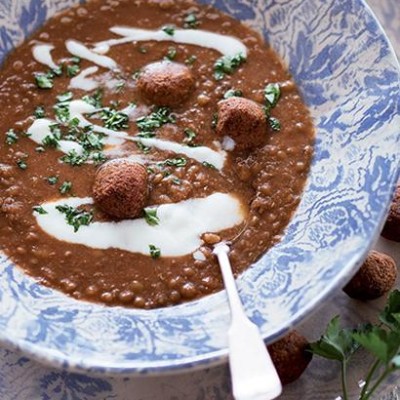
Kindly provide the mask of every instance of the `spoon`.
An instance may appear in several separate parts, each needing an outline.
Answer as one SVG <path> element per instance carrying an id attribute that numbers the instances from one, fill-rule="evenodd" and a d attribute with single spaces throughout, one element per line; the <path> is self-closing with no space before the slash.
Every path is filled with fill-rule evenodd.
<path id="1" fill-rule="evenodd" d="M 249 320 L 245 313 L 238 293 L 229 258 L 230 248 L 225 241 L 215 245 L 213 253 L 217 256 L 221 270 L 229 302 L 231 313 L 231 324 L 228 332 L 229 350 L 229 360 L 233 390 L 234 400 L 273 400 L 281 394 L 282 390 L 282 386 L 276 370 L 257 326 Z"/>

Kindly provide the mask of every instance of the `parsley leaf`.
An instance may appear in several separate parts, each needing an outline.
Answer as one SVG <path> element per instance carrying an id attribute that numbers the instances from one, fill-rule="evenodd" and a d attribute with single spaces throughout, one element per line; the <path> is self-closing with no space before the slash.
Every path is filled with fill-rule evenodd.
<path id="1" fill-rule="evenodd" d="M 66 205 L 59 205 L 55 207 L 60 213 L 65 214 L 65 218 L 68 224 L 74 227 L 74 232 L 77 232 L 81 226 L 88 226 L 92 222 L 93 218 L 93 212 L 91 211 L 89 212 L 82 210 Z"/>
<path id="2" fill-rule="evenodd" d="M 170 47 L 168 50 L 168 51 L 165 57 L 166 59 L 172 61 L 176 58 L 177 52 L 176 48 L 174 47 Z"/>
<path id="3" fill-rule="evenodd" d="M 60 160 L 64 163 L 69 164 L 72 166 L 79 166 L 83 164 L 87 161 L 88 157 L 88 155 L 84 153 L 85 154 L 80 155 L 77 153 L 75 149 L 74 149 L 70 151 L 65 155 L 60 158 Z"/>
<path id="4" fill-rule="evenodd" d="M 186 137 L 185 139 L 185 143 L 189 146 L 195 146 L 195 144 L 193 143 L 197 135 L 195 131 L 193 129 L 189 128 L 185 128 L 184 131 Z"/>
<path id="5" fill-rule="evenodd" d="M 72 78 L 73 77 L 77 75 L 80 71 L 80 69 L 79 65 L 78 65 L 74 64 L 76 65 L 71 65 L 67 66 L 67 73 L 68 77 Z"/>
<path id="6" fill-rule="evenodd" d="M 159 166 L 165 166 L 163 165 L 174 167 L 183 167 L 187 165 L 187 159 L 183 157 L 176 157 L 178 158 L 168 159 L 158 163 Z"/>
<path id="7" fill-rule="evenodd" d="M 264 97 L 266 102 L 266 106 L 270 108 L 274 108 L 277 104 L 281 96 L 281 92 L 279 84 L 275 83 L 271 83 L 266 86 L 264 90 Z"/>
<path id="8" fill-rule="evenodd" d="M 390 329 L 395 330 L 400 332 L 400 290 L 395 290 L 389 295 L 387 303 L 384 309 L 379 316 L 380 321 L 390 328 Z"/>
<path id="9" fill-rule="evenodd" d="M 7 145 L 11 145 L 15 144 L 18 140 L 18 137 L 16 133 L 13 129 L 11 129 L 6 133 L 6 137 L 5 141 Z"/>
<path id="10" fill-rule="evenodd" d="M 37 106 L 34 112 L 34 115 L 36 119 L 40 119 L 45 117 L 45 110 L 43 106 Z"/>
<path id="11" fill-rule="evenodd" d="M 102 110 L 101 115 L 101 119 L 103 120 L 104 124 L 105 127 L 112 130 L 118 131 L 129 128 L 128 121 L 129 123 L 129 118 L 126 114 L 111 108 L 106 108 Z"/>
<path id="12" fill-rule="evenodd" d="M 216 170 L 217 168 L 212 164 L 206 161 L 205 161 L 201 164 L 204 166 L 208 168 Z"/>
<path id="13" fill-rule="evenodd" d="M 59 191 L 61 194 L 65 194 L 71 191 L 72 187 L 72 183 L 69 181 L 64 181 L 62 185 L 60 186 Z"/>
<path id="14" fill-rule="evenodd" d="M 145 208 L 144 210 L 145 218 L 146 222 L 151 226 L 155 226 L 159 224 L 160 221 L 157 215 L 157 209 L 155 208 Z"/>
<path id="15" fill-rule="evenodd" d="M 225 76 L 233 74 L 246 60 L 246 56 L 241 53 L 236 54 L 238 55 L 232 56 L 225 56 L 218 59 L 214 65 L 214 77 L 217 81 L 224 79 Z"/>
<path id="16" fill-rule="evenodd" d="M 243 95 L 242 91 L 237 89 L 231 89 L 224 93 L 224 99 L 227 99 L 233 97 L 242 97 Z"/>
<path id="17" fill-rule="evenodd" d="M 157 259 L 161 256 L 161 252 L 160 248 L 157 247 L 151 244 L 150 243 L 149 248 L 150 254 L 153 259 Z"/>
<path id="18" fill-rule="evenodd" d="M 54 79 L 54 75 L 47 73 L 48 74 L 40 73 L 35 75 L 35 81 L 38 88 L 43 89 L 52 89 L 54 84 L 53 77 Z"/>
<path id="19" fill-rule="evenodd" d="M 277 118 L 273 117 L 269 117 L 268 120 L 270 126 L 272 130 L 276 131 L 280 131 L 281 127 L 281 123 L 280 122 Z"/>
<path id="20" fill-rule="evenodd" d="M 185 61 L 185 64 L 191 66 L 197 61 L 197 57 L 194 55 L 189 56 Z"/>
<path id="21" fill-rule="evenodd" d="M 184 25 L 183 25 L 185 29 L 196 29 L 199 25 L 200 23 L 196 15 L 197 14 L 191 13 L 187 15 L 184 20 Z"/>
<path id="22" fill-rule="evenodd" d="M 25 160 L 23 159 L 18 159 L 16 163 L 19 168 L 23 170 L 26 170 L 28 166 Z"/>
<path id="23" fill-rule="evenodd" d="M 175 117 L 170 112 L 169 108 L 165 107 L 159 107 L 153 112 L 149 115 L 138 118 L 136 121 L 137 126 L 140 132 L 140 136 L 144 138 L 143 134 L 152 134 L 157 129 L 168 123 L 175 123 L 176 121 Z"/>
<path id="24" fill-rule="evenodd" d="M 99 89 L 92 95 L 86 95 L 82 97 L 82 100 L 96 108 L 101 108 L 102 106 L 102 101 L 103 93 L 101 89 Z"/>
<path id="25" fill-rule="evenodd" d="M 37 214 L 44 215 L 49 213 L 41 206 L 34 206 L 33 208 L 32 206 L 33 211 L 39 213 Z"/>
<path id="26" fill-rule="evenodd" d="M 47 182 L 51 185 L 55 185 L 58 181 L 59 178 L 56 176 L 51 176 L 47 178 Z"/>
<path id="27" fill-rule="evenodd" d="M 166 33 L 166 34 L 170 36 L 174 36 L 175 32 L 175 28 L 172 26 L 166 26 L 162 28 L 162 31 Z"/>

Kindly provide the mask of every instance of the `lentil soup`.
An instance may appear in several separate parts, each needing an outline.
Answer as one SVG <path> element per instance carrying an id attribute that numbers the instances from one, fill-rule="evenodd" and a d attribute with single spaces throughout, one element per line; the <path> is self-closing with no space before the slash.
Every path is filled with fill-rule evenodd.
<path id="1" fill-rule="evenodd" d="M 279 240 L 298 205 L 308 174 L 313 151 L 314 130 L 311 118 L 294 82 L 278 56 L 258 34 L 239 22 L 211 7 L 184 0 L 106 1 L 93 0 L 54 17 L 9 56 L 0 72 L 0 131 L 2 135 L 0 150 L 0 247 L 18 266 L 41 283 L 79 299 L 129 307 L 152 308 L 167 306 L 202 297 L 222 289 L 222 278 L 211 248 L 215 243 L 237 237 L 232 245 L 231 260 L 236 274 L 241 273 Z"/>

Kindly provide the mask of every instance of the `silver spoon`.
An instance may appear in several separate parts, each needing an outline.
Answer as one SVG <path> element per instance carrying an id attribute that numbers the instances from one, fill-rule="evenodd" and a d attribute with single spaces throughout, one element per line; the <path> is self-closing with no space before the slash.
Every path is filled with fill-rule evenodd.
<path id="1" fill-rule="evenodd" d="M 225 242 L 221 242 L 214 247 L 213 253 L 217 256 L 228 298 L 231 312 L 231 324 L 228 332 L 229 350 L 229 360 L 233 390 L 234 400 L 273 400 L 281 394 L 282 390 L 282 386 L 276 370 L 257 326 L 249 320 L 245 313 L 238 293 L 229 258 L 230 247 Z"/>

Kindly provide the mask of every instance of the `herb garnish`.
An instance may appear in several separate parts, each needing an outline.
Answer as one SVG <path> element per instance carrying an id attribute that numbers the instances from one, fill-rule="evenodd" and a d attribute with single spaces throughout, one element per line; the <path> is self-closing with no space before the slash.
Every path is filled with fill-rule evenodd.
<path id="1" fill-rule="evenodd" d="M 103 93 L 101 89 L 99 89 L 92 95 L 86 95 L 82 97 L 82 100 L 96 108 L 101 108 L 102 106 L 102 101 Z"/>
<path id="2" fill-rule="evenodd" d="M 201 164 L 204 166 L 208 168 L 216 170 L 217 168 L 212 164 L 206 161 L 205 161 Z"/>
<path id="3" fill-rule="evenodd" d="M 157 259 L 161 256 L 161 252 L 160 248 L 157 247 L 151 244 L 150 243 L 149 248 L 150 254 L 153 259 Z"/>
<path id="4" fill-rule="evenodd" d="M 100 152 L 95 152 L 91 154 L 91 159 L 96 165 L 104 163 L 107 159 L 106 155 L 104 153 Z"/>
<path id="5" fill-rule="evenodd" d="M 151 147 L 145 146 L 142 142 L 138 141 L 140 142 L 136 142 L 136 144 L 139 150 L 145 154 L 147 154 L 151 151 Z"/>
<path id="6" fill-rule="evenodd" d="M 33 211 L 39 213 L 37 214 L 44 215 L 49 213 L 41 206 L 34 206 L 33 208 L 32 206 Z"/>
<path id="7" fill-rule="evenodd" d="M 39 73 L 35 74 L 35 81 L 37 86 L 41 89 L 49 89 L 53 88 L 54 82 L 54 78 L 57 76 L 61 76 L 62 74 L 62 67 L 58 67 L 54 69 L 53 69 L 46 73 Z"/>
<path id="8" fill-rule="evenodd" d="M 358 400 L 369 400 L 373 398 L 380 385 L 395 371 L 400 369 L 400 290 L 395 290 L 389 296 L 384 310 L 379 314 L 380 324 L 372 325 L 368 324 L 356 329 L 346 329 L 340 328 L 339 317 L 335 317 L 328 325 L 324 334 L 318 341 L 310 345 L 311 351 L 315 354 L 324 358 L 337 361 L 341 363 L 342 371 L 342 380 L 343 400 L 349 400 L 349 396 L 347 386 L 347 367 L 353 356 L 359 349 L 364 349 L 373 355 L 374 361 L 365 379 L 365 383 L 362 388 L 359 394 Z"/>
<path id="9" fill-rule="evenodd" d="M 227 99 L 233 97 L 242 97 L 243 95 L 242 91 L 238 89 L 231 89 L 224 93 L 224 99 Z"/>
<path id="10" fill-rule="evenodd" d="M 79 166 L 83 164 L 87 161 L 88 157 L 88 155 L 84 153 L 85 154 L 80 155 L 77 153 L 75 149 L 74 149 L 70 151 L 65 155 L 60 158 L 60 162 L 61 161 L 72 166 Z"/>
<path id="11" fill-rule="evenodd" d="M 106 108 L 102 110 L 100 119 L 101 118 L 102 119 L 106 128 L 118 131 L 129 128 L 128 127 L 129 118 L 126 114 L 111 108 Z"/>
<path id="12" fill-rule="evenodd" d="M 175 59 L 177 54 L 177 51 L 175 47 L 169 47 L 168 51 L 165 57 L 166 59 L 171 61 Z"/>
<path id="13" fill-rule="evenodd" d="M 145 208 L 144 210 L 145 218 L 146 222 L 151 226 L 155 226 L 159 224 L 160 221 L 157 215 L 157 209 L 155 208 Z"/>
<path id="14" fill-rule="evenodd" d="M 279 84 L 275 83 L 271 83 L 266 86 L 264 90 L 265 105 L 264 109 L 266 117 L 271 128 L 275 131 L 280 131 L 281 127 L 280 121 L 277 118 L 271 117 L 271 111 L 277 104 L 281 96 L 281 92 Z"/>
<path id="15" fill-rule="evenodd" d="M 35 108 L 34 115 L 36 119 L 40 119 L 45 117 L 45 110 L 43 106 L 38 106 Z"/>
<path id="16" fill-rule="evenodd" d="M 218 59 L 214 65 L 214 78 L 219 81 L 223 79 L 227 74 L 230 75 L 234 73 L 246 60 L 246 56 L 241 53 L 236 54 L 238 55 L 232 56 L 225 56 Z"/>
<path id="17" fill-rule="evenodd" d="M 183 25 L 185 29 L 196 29 L 199 25 L 200 23 L 197 17 L 194 13 L 191 13 L 187 15 L 184 20 L 184 25 Z"/>
<path id="18" fill-rule="evenodd" d="M 75 76 L 79 73 L 80 69 L 79 65 L 78 65 L 74 64 L 76 65 L 71 65 L 67 66 L 67 76 L 71 78 Z"/>
<path id="19" fill-rule="evenodd" d="M 51 176 L 47 178 L 47 182 L 51 185 L 55 185 L 58 181 L 59 178 L 56 176 Z"/>
<path id="20" fill-rule="evenodd" d="M 88 226 L 92 222 L 93 218 L 93 212 L 91 211 L 89 212 L 82 210 L 66 205 L 60 205 L 55 207 L 59 212 L 65 214 L 65 218 L 68 224 L 74 227 L 74 232 L 77 232 L 81 226 Z"/>
<path id="21" fill-rule="evenodd" d="M 185 128 L 184 130 L 185 136 L 186 134 L 185 143 L 189 146 L 195 146 L 195 144 L 193 143 L 197 135 L 195 131 L 193 129 L 189 128 Z"/>
<path id="22" fill-rule="evenodd" d="M 49 147 L 58 148 L 59 142 L 61 139 L 61 131 L 59 127 L 59 124 L 54 124 L 49 126 L 51 133 L 42 139 L 42 143 L 45 147 Z"/>
<path id="23" fill-rule="evenodd" d="M 25 160 L 23 159 L 18 159 L 16 163 L 19 168 L 23 170 L 26 170 L 28 166 Z"/>
<path id="24" fill-rule="evenodd" d="M 69 181 L 64 181 L 62 185 L 60 186 L 59 191 L 61 194 L 65 194 L 71 191 L 72 187 L 72 183 Z"/>
<path id="25" fill-rule="evenodd" d="M 153 134 L 155 130 L 159 128 L 168 123 L 175 123 L 176 121 L 175 117 L 170 112 L 169 108 L 165 107 L 160 107 L 155 109 L 150 115 L 141 117 L 136 120 L 137 126 L 140 132 L 139 136 L 144 137 L 152 137 L 148 134 Z"/>
<path id="26" fill-rule="evenodd" d="M 7 145 L 11 145 L 15 144 L 18 140 L 18 137 L 14 130 L 15 129 L 11 129 L 6 133 L 6 137 L 5 141 Z"/>
<path id="27" fill-rule="evenodd" d="M 175 28 L 172 26 L 166 26 L 162 28 L 162 31 L 166 33 L 167 35 L 172 36 L 175 34 Z"/>
<path id="28" fill-rule="evenodd" d="M 176 157 L 178 158 L 167 159 L 163 161 L 158 163 L 159 166 L 164 166 L 179 167 L 183 167 L 187 165 L 187 159 L 183 157 Z"/>

